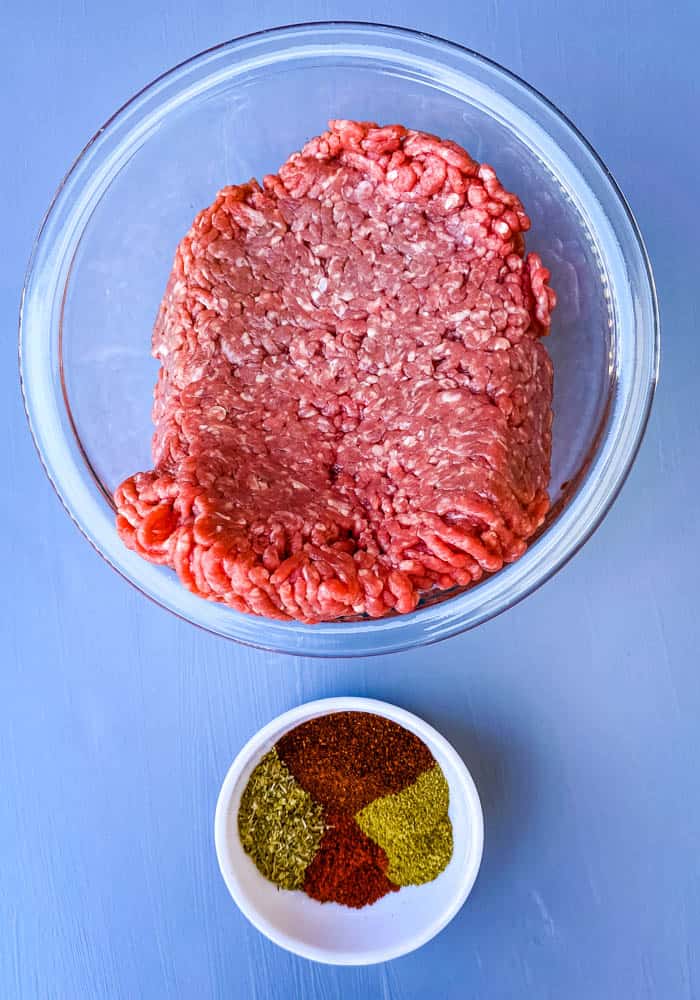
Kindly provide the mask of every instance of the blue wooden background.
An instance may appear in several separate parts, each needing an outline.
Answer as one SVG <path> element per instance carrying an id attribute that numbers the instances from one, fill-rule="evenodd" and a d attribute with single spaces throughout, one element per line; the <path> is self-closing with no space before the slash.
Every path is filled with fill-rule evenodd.
<path id="1" fill-rule="evenodd" d="M 397 2 L 166 0 L 5 1 L 0 18 L 2 248 L 0 404 L 0 553 L 0 998 L 18 998 L 367 998 L 552 998 L 556 1000 L 682 1000 L 700 996 L 700 787 L 697 756 L 700 706 L 699 337 L 697 237 L 700 166 L 697 52 L 700 18 L 696 0 L 528 0 Z M 519 607 L 472 633 L 423 651 L 358 662 L 312 662 L 254 652 L 202 634 L 142 599 L 95 555 L 66 517 L 43 475 L 26 428 L 17 385 L 15 327 L 23 270 L 42 213 L 68 163 L 112 110 L 161 70 L 220 40 L 277 23 L 336 16 L 402 22 L 465 42 L 524 76 L 562 107 L 598 148 L 630 199 L 648 243 L 659 286 L 664 338 L 662 379 L 650 428 L 635 469 L 606 523 L 567 569 Z M 472 899 L 446 931 L 418 953 L 382 967 L 333 970 L 299 960 L 269 945 L 238 913 L 219 878 L 212 842 L 212 816 L 220 781 L 242 742 L 270 717 L 306 699 L 343 693 L 387 698 L 425 716 L 453 741 L 472 769 L 483 797 L 488 834 L 483 868 Z"/>

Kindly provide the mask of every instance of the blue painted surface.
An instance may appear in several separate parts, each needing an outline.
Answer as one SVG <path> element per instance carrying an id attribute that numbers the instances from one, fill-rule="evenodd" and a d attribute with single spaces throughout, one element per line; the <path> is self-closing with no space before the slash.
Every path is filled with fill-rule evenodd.
<path id="1" fill-rule="evenodd" d="M 0 163 L 4 234 L 0 290 L 4 332 L 0 373 L 2 583 L 0 587 L 0 996 L 4 998 L 129 998 L 452 997 L 682 1000 L 700 995 L 700 803 L 696 756 L 700 694 L 698 596 L 700 589 L 698 350 L 697 179 L 700 174 L 696 53 L 700 17 L 694 1 L 600 0 L 562 6 L 554 0 L 466 5 L 266 0 L 239 8 L 223 0 L 108 4 L 10 1 L 0 23 L 5 148 Z M 113 109 L 162 69 L 219 40 L 280 22 L 347 15 L 410 24 L 469 44 L 526 77 L 568 113 L 600 151 L 636 210 L 656 270 L 665 338 L 661 385 L 646 442 L 621 497 L 597 535 L 565 570 L 520 606 L 477 631 L 430 649 L 361 662 L 312 662 L 254 652 L 198 632 L 145 601 L 98 559 L 67 519 L 40 469 L 24 421 L 16 378 L 14 327 L 24 265 L 43 210 L 70 160 Z M 342 693 L 385 697 L 423 715 L 455 743 L 473 771 L 485 806 L 488 843 L 475 894 L 449 928 L 418 953 L 380 968 L 332 970 L 297 959 L 270 945 L 237 913 L 217 872 L 211 819 L 221 779 L 242 742 L 269 718 L 303 700 Z"/>

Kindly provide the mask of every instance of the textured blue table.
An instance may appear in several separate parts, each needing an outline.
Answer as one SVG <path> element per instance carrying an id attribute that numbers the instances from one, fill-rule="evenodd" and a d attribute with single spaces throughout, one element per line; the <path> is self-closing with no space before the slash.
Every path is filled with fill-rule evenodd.
<path id="1" fill-rule="evenodd" d="M 3 325 L 0 403 L 3 472 L 0 493 L 2 543 L 0 713 L 0 998 L 354 998 L 552 998 L 556 1000 L 682 1000 L 700 995 L 700 785 L 696 760 L 700 706 L 699 547 L 700 431 L 698 342 L 697 191 L 699 168 L 697 54 L 700 19 L 695 1 L 599 0 L 561 5 L 553 0 L 467 4 L 333 3 L 322 0 L 264 0 L 239 8 L 223 0 L 21 3 L 11 0 L 0 18 L 4 148 L 0 163 L 4 234 L 0 283 Z M 523 75 L 567 112 L 601 152 L 637 212 L 657 274 L 665 338 L 662 380 L 649 432 L 634 471 L 605 525 L 566 570 L 520 606 L 479 630 L 430 649 L 364 662 L 312 662 L 254 652 L 199 633 L 144 600 L 98 559 L 65 516 L 41 471 L 25 425 L 16 378 L 14 327 L 24 265 L 41 215 L 64 170 L 90 134 L 124 99 L 167 66 L 219 40 L 279 22 L 348 15 L 409 24 L 465 42 Z M 269 945 L 238 913 L 219 878 L 212 842 L 212 815 L 220 781 L 241 743 L 268 718 L 306 699 L 339 693 L 370 695 L 394 701 L 427 717 L 453 741 L 472 769 L 483 797 L 487 827 L 486 857 L 473 897 L 447 930 L 418 953 L 382 967 L 334 970 L 301 961 Z"/>

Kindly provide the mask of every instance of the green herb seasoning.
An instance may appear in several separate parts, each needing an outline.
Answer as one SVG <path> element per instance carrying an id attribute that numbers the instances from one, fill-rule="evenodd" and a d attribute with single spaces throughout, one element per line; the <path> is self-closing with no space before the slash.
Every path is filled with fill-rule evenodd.
<path id="1" fill-rule="evenodd" d="M 242 796 L 238 816 L 238 826 L 241 843 L 262 874 L 271 881 L 285 889 L 297 889 L 303 886 L 306 870 L 318 850 L 324 830 L 323 810 L 299 784 L 279 758 L 276 750 L 272 749 L 261 760 L 253 771 Z"/>
<path id="2" fill-rule="evenodd" d="M 452 826 L 448 815 L 449 799 L 449 787 L 440 766 L 436 764 L 401 792 L 376 799 L 357 814 L 356 821 L 361 830 L 385 851 L 389 864 L 386 874 L 391 881 L 400 886 L 424 884 L 434 879 L 449 863 L 453 850 Z"/>

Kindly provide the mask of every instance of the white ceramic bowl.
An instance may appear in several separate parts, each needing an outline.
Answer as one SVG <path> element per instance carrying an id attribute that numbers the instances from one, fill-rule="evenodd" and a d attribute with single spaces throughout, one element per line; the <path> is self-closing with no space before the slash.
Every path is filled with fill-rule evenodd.
<path id="1" fill-rule="evenodd" d="M 226 775 L 217 803 L 215 818 L 215 843 L 221 873 L 235 902 L 256 928 L 279 946 L 311 960 L 338 965 L 364 965 L 390 960 L 415 950 L 435 936 L 455 916 L 469 895 L 479 870 L 483 848 L 483 817 L 477 790 L 468 769 L 452 746 L 434 729 L 417 716 L 388 703 L 367 698 L 341 697 L 309 702 L 279 716 L 262 729 L 243 747 Z M 255 765 L 284 733 L 310 718 L 341 711 L 358 711 L 378 714 L 398 723 L 424 740 L 442 769 L 450 787 L 449 815 L 453 826 L 454 850 L 450 864 L 435 881 L 419 887 L 405 887 L 358 911 L 333 903 L 321 904 L 300 891 L 282 891 L 263 877 L 241 846 L 237 829 L 237 816 L 241 796 Z"/>

